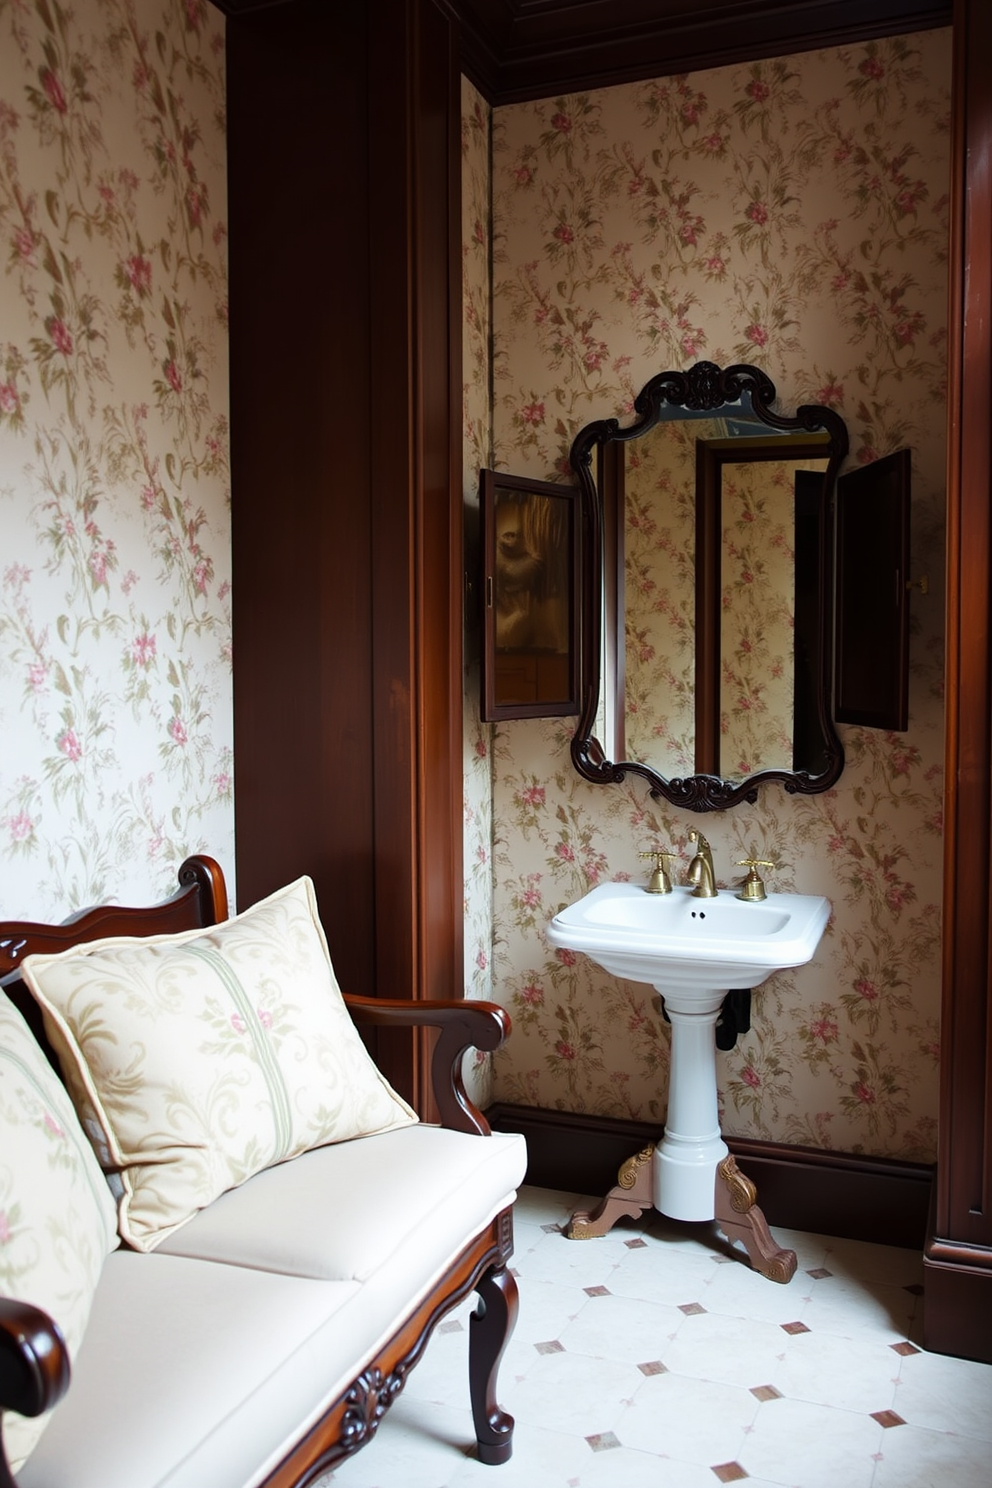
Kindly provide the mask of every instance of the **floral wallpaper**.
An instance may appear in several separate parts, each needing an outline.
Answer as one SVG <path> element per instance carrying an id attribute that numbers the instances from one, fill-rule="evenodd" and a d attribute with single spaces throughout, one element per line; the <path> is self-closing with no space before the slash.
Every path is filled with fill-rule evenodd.
<path id="1" fill-rule="evenodd" d="M 107 897 L 142 903 L 172 889 L 177 865 L 191 851 L 210 850 L 234 882 L 223 19 L 203 0 L 0 0 L 0 522 L 4 536 L 0 574 L 0 914 L 52 918 Z"/>
<path id="2" fill-rule="evenodd" d="M 493 117 L 493 399 L 495 464 L 518 475 L 566 479 L 570 439 L 589 420 L 629 412 L 636 391 L 652 374 L 699 360 L 756 362 L 773 378 L 784 412 L 807 400 L 830 404 L 847 420 L 854 463 L 909 445 L 913 455 L 913 573 L 930 575 L 930 595 L 913 597 L 910 724 L 904 735 L 845 727 L 846 769 L 834 790 L 795 798 L 772 786 L 751 804 L 701 818 L 652 801 L 641 781 L 603 787 L 582 782 L 568 759 L 569 719 L 498 724 L 493 745 L 493 993 L 513 1013 L 514 1035 L 495 1063 L 494 1094 L 503 1100 L 578 1112 L 663 1120 L 670 1039 L 653 989 L 607 976 L 582 957 L 548 947 L 543 928 L 557 909 L 603 879 L 641 876 L 640 849 L 670 846 L 688 863 L 687 832 L 701 826 L 712 843 L 719 883 L 737 883 L 744 856 L 772 860 L 771 886 L 828 896 L 832 921 L 811 964 L 773 977 L 755 995 L 751 1031 L 718 1060 L 723 1128 L 735 1135 L 926 1160 L 935 1154 L 940 976 L 945 335 L 950 31 L 941 30 L 503 107 Z M 485 266 L 474 261 L 473 294 L 484 296 Z"/>

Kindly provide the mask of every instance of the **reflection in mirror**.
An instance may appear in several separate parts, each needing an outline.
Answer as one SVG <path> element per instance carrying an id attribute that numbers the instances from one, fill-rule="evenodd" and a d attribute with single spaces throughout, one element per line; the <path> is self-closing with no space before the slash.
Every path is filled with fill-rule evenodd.
<path id="1" fill-rule="evenodd" d="M 685 373 L 666 373 L 652 380 L 635 401 L 636 421 L 623 427 L 614 419 L 587 426 L 573 442 L 572 460 L 588 509 L 594 539 L 586 566 L 587 656 L 601 656 L 572 745 L 573 760 L 582 775 L 604 783 L 634 771 L 648 778 L 654 793 L 692 809 L 709 810 L 754 797 L 761 780 L 781 779 L 789 790 L 822 791 L 838 777 L 843 761 L 829 709 L 833 484 L 848 443 L 843 421 L 830 409 L 807 404 L 791 419 L 773 412 L 774 386 L 758 369 L 740 366 L 723 371 L 703 362 Z"/>

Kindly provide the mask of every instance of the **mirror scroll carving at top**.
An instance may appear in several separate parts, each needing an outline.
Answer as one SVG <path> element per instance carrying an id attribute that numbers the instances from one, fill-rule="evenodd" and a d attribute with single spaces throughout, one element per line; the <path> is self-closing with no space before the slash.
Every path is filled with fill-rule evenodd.
<path id="1" fill-rule="evenodd" d="M 742 363 L 725 369 L 703 362 L 653 377 L 637 395 L 632 422 L 611 418 L 588 424 L 573 440 L 570 457 L 583 503 L 583 648 L 586 683 L 571 753 L 577 771 L 592 782 L 612 784 L 634 773 L 646 779 L 653 795 L 690 810 L 713 811 L 756 799 L 759 785 L 778 780 L 788 792 L 815 793 L 834 785 L 844 765 L 831 711 L 834 491 L 849 441 L 843 419 L 826 405 L 802 405 L 791 418 L 775 410 L 776 387 L 760 369 Z"/>

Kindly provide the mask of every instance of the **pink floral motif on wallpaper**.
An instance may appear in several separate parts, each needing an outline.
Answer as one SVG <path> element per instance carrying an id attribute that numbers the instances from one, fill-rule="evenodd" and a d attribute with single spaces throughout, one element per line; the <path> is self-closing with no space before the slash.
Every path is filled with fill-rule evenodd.
<path id="1" fill-rule="evenodd" d="M 568 479 L 567 451 L 577 429 L 594 418 L 631 418 L 634 394 L 652 374 L 700 360 L 755 362 L 771 375 L 786 413 L 805 402 L 829 403 L 847 422 L 853 463 L 908 445 L 913 453 L 913 571 L 942 572 L 949 76 L 949 31 L 935 31 L 501 108 L 493 113 L 493 440 L 498 467 L 538 478 Z M 846 771 L 826 795 L 793 797 L 769 787 L 755 804 L 706 818 L 721 884 L 737 883 L 744 856 L 772 860 L 772 886 L 826 894 L 833 920 L 811 965 L 770 979 L 754 996 L 752 1028 L 720 1062 L 721 1117 L 728 1132 L 849 1150 L 932 1158 L 935 1149 L 940 970 L 942 675 L 941 599 L 914 604 L 910 728 L 903 736 L 845 727 Z M 493 994 L 512 1010 L 516 1030 L 494 1073 L 498 1098 L 561 1109 L 664 1118 L 668 1036 L 654 991 L 610 978 L 579 956 L 567 964 L 546 945 L 541 922 L 600 878 L 639 874 L 638 850 L 671 846 L 685 864 L 689 816 L 652 801 L 638 781 L 593 788 L 571 769 L 568 720 L 499 724 L 493 750 Z M 627 628 L 628 733 L 647 720 L 669 746 L 687 735 L 692 617 L 675 581 L 689 551 L 690 504 L 653 507 L 638 495 L 629 505 L 627 586 L 644 601 Z M 783 647 L 754 621 L 727 659 L 727 717 L 744 698 L 751 730 L 774 683 Z M 775 554 L 754 548 L 744 527 L 728 536 L 728 570 L 740 587 L 761 588 Z M 471 298 L 484 296 L 486 264 L 476 261 Z M 668 558 L 667 577 L 650 569 L 656 549 Z"/>
<path id="2" fill-rule="evenodd" d="M 5 757 L 0 766 L 0 863 L 6 913 L 59 914 L 113 894 L 150 898 L 171 888 L 177 863 L 190 851 L 210 849 L 233 871 L 231 756 L 227 350 L 223 19 L 204 1 L 81 0 L 76 6 L 8 6 L 0 16 L 0 234 L 8 250 L 0 359 L 0 486 L 17 519 L 0 596 L 0 709 L 5 715 Z"/>

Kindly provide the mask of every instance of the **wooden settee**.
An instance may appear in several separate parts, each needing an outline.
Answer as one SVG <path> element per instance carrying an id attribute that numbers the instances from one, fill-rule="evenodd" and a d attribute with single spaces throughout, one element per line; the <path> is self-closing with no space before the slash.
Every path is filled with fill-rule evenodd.
<path id="1" fill-rule="evenodd" d="M 437 1028 L 432 1070 L 440 1127 L 421 1124 L 335 1143 L 265 1169 L 197 1214 L 163 1245 L 145 1254 L 116 1241 L 103 1262 L 82 1341 L 71 1361 L 58 1321 L 25 1298 L 0 1297 L 0 1410 L 31 1418 L 56 1408 L 16 1478 L 0 1452 L 0 1488 L 219 1488 L 301 1488 L 369 1441 L 443 1316 L 474 1290 L 480 1301 L 469 1321 L 468 1383 L 479 1461 L 498 1465 L 510 1457 L 513 1421 L 497 1404 L 497 1370 L 517 1313 L 516 1285 L 507 1265 L 512 1249 L 512 1202 L 525 1167 L 523 1140 L 494 1134 L 466 1094 L 460 1071 L 467 1049 L 494 1050 L 508 1035 L 508 1015 L 489 1002 L 394 1001 L 345 995 L 346 1006 L 358 1026 Z M 223 873 L 211 858 L 197 855 L 181 865 L 178 893 L 149 910 L 101 905 L 62 924 L 0 923 L 0 968 L 5 996 L 16 1006 L 57 1071 L 60 1066 L 21 970 L 25 958 L 111 937 L 147 937 L 230 924 Z"/>

